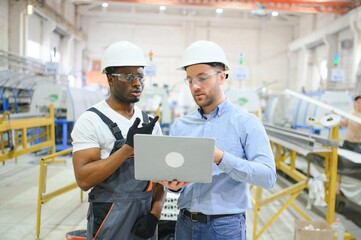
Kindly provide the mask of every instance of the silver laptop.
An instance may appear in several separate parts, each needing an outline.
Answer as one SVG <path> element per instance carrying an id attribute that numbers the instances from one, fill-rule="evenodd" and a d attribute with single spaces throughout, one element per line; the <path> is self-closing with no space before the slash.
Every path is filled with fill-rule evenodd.
<path id="1" fill-rule="evenodd" d="M 212 169 L 214 154 L 215 140 L 211 138 L 201 138 L 191 137 L 169 136 L 143 135 L 138 134 L 134 136 L 134 150 L 135 172 L 135 178 L 139 180 L 163 180 L 170 181 L 175 180 L 179 181 L 209 183 L 212 179 Z"/>

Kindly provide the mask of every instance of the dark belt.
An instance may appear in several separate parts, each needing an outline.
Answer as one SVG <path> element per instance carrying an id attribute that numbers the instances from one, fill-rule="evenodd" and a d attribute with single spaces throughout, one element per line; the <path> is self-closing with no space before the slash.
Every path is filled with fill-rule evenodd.
<path id="1" fill-rule="evenodd" d="M 191 212 L 186 209 L 181 209 L 181 212 L 188 217 L 194 222 L 204 222 L 204 223 L 208 222 L 208 217 L 210 221 L 211 221 L 217 218 L 225 217 L 235 215 L 237 214 L 229 214 L 211 215 L 206 215 L 202 213 L 198 212 Z"/>

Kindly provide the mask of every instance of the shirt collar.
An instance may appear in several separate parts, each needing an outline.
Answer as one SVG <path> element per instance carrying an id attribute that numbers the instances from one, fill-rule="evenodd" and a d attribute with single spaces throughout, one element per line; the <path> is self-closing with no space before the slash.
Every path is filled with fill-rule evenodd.
<path id="1" fill-rule="evenodd" d="M 228 98 L 224 98 L 226 99 L 218 105 L 209 115 L 209 117 L 213 117 L 212 116 L 216 117 L 216 116 L 220 117 L 231 105 L 230 100 L 229 102 Z M 203 112 L 203 109 L 199 107 L 198 110 L 199 113 L 203 119 L 207 119 Z"/>

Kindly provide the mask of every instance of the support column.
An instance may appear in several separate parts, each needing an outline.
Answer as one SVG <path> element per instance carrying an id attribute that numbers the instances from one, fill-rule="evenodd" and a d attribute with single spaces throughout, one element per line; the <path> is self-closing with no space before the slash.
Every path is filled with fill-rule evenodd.
<path id="1" fill-rule="evenodd" d="M 327 53 L 328 53 L 327 58 L 327 71 L 328 73 L 327 78 L 326 89 L 333 89 L 334 87 L 330 80 L 331 80 L 331 77 L 332 69 L 335 67 L 333 62 L 335 53 L 338 53 L 338 48 L 337 43 L 338 43 L 336 34 L 329 34 L 331 35 L 326 35 L 324 38 L 324 42 L 326 43 Z"/>
<path id="2" fill-rule="evenodd" d="M 27 29 L 27 13 L 26 11 L 27 5 L 26 1 L 9 1 L 9 16 L 8 20 L 9 24 L 9 39 L 12 39 L 9 42 L 9 52 L 11 52 L 19 55 L 26 56 Z"/>
<path id="3" fill-rule="evenodd" d="M 354 93 L 355 96 L 360 95 L 361 95 L 361 20 L 358 20 L 351 23 L 351 29 L 354 35 L 352 63 L 351 81 L 356 83 L 355 84 Z"/>
<path id="4" fill-rule="evenodd" d="M 8 27 L 10 23 L 9 22 L 9 0 L 4 0 L 6 1 L 0 1 L 0 22 L 2 22 L 2 24 L 0 24 L 0 32 L 2 33 L 0 36 L 0 50 L 3 50 L 8 51 L 9 39 L 8 33 L 9 31 Z"/>
<path id="5" fill-rule="evenodd" d="M 51 50 L 52 52 L 51 45 L 51 35 L 54 31 L 56 27 L 56 23 L 50 19 L 49 19 L 45 21 L 43 19 L 42 23 L 42 27 L 41 32 L 42 30 L 42 34 L 41 45 L 42 43 L 41 52 L 41 58 L 43 62 L 50 62 L 51 60 Z"/>
<path id="6" fill-rule="evenodd" d="M 61 74 L 68 75 L 72 73 L 72 67 L 74 63 L 74 61 L 72 57 L 73 56 L 74 44 L 73 45 L 74 37 L 72 36 L 66 36 L 65 38 L 64 36 L 60 44 L 61 59 L 60 63 L 61 62 L 59 74 Z"/>
<path id="7" fill-rule="evenodd" d="M 293 77 L 295 78 L 290 80 L 292 81 L 291 82 L 290 85 L 292 86 L 291 88 L 297 91 L 301 91 L 304 86 L 306 85 L 307 81 L 308 66 L 309 58 L 309 50 L 304 46 L 298 53 L 298 64 L 296 65 L 300 66 Z"/>
<path id="8" fill-rule="evenodd" d="M 73 72 L 75 79 L 74 86 L 76 87 L 80 87 L 80 88 L 84 86 L 83 78 L 86 78 L 82 75 L 85 73 L 86 69 L 85 67 L 84 69 L 83 58 L 84 51 L 86 47 L 86 46 L 84 42 L 75 42 L 75 46 L 74 44 L 75 49 L 74 62 L 74 67 Z"/>

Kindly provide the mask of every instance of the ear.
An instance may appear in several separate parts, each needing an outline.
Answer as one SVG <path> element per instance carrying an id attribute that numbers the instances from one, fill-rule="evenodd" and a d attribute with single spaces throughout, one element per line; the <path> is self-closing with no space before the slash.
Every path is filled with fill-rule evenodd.
<path id="1" fill-rule="evenodd" d="M 108 82 L 108 83 L 110 87 L 113 86 L 115 78 L 113 78 L 115 77 L 109 74 L 106 74 L 106 75 Z"/>
<path id="2" fill-rule="evenodd" d="M 224 72 L 223 71 L 220 75 L 219 82 L 220 85 L 223 85 L 225 82 L 228 76 L 228 74 Z"/>

